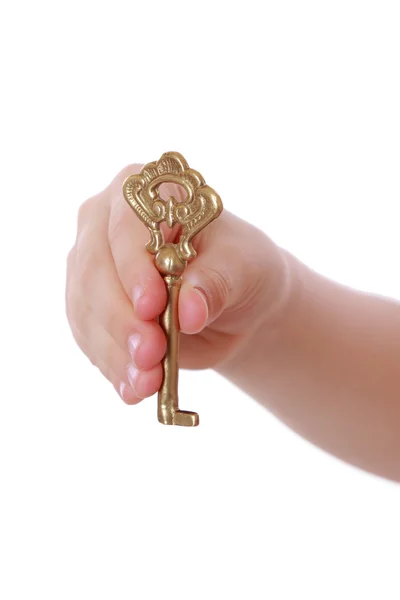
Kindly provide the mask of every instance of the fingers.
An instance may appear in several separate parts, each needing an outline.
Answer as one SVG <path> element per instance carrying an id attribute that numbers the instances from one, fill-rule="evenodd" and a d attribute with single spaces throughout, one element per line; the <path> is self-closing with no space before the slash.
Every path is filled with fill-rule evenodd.
<path id="1" fill-rule="evenodd" d="M 161 276 L 154 265 L 154 257 L 146 249 L 146 245 L 150 238 L 149 232 L 145 225 L 141 222 L 123 197 L 121 185 L 116 191 L 111 210 L 108 234 L 109 242 L 112 255 L 120 281 L 127 295 L 131 299 L 138 317 L 146 321 L 157 318 L 165 308 L 167 300 L 166 287 Z M 163 224 L 161 228 L 166 242 L 173 240 L 177 228 L 169 229 Z M 177 195 L 172 184 L 168 184 L 170 194 Z M 138 171 L 140 167 L 136 165 L 130 174 Z"/>
<path id="2" fill-rule="evenodd" d="M 104 307 L 96 303 L 91 293 L 84 297 L 81 292 L 82 288 L 78 283 L 73 283 L 68 286 L 74 291 L 69 293 L 68 305 L 68 316 L 74 336 L 78 344 L 91 361 L 114 386 L 125 402 L 132 404 L 157 392 L 161 384 L 162 371 L 160 362 L 165 353 L 166 341 L 159 325 L 155 322 L 143 323 L 126 313 L 124 291 L 118 298 L 117 290 L 113 290 L 111 296 L 114 300 L 116 310 L 122 319 L 128 319 L 132 325 L 132 329 L 127 337 L 125 345 L 120 340 L 116 341 L 120 327 L 114 335 L 112 329 L 107 331 L 102 321 Z M 106 269 L 96 269 L 101 280 L 102 274 L 107 276 Z M 111 322 L 110 318 L 105 314 L 107 323 Z M 87 297 L 91 304 L 86 302 Z"/>
<path id="3" fill-rule="evenodd" d="M 128 376 L 127 372 L 129 356 L 128 353 L 123 353 L 108 333 L 97 323 L 92 314 L 88 313 L 86 317 L 86 324 L 85 331 L 81 332 L 74 324 L 71 328 L 75 339 L 78 345 L 94 366 L 98 368 L 105 378 L 109 380 L 125 402 L 131 404 L 136 403 L 140 401 L 134 390 L 128 383 Z M 96 344 L 96 352 L 93 352 L 93 345 Z"/>
<path id="4" fill-rule="evenodd" d="M 113 339 L 90 314 L 89 314 L 86 332 L 82 334 L 75 327 L 73 330 L 75 338 L 78 344 L 91 361 L 112 384 L 126 404 L 136 404 L 146 397 L 153 395 L 160 388 L 162 377 L 162 371 L 160 363 L 148 370 L 141 371 L 136 367 L 134 362 L 129 362 L 130 357 L 128 352 L 122 352 Z M 97 352 L 92 352 L 95 345 Z"/>
<path id="5" fill-rule="evenodd" d="M 128 380 L 133 391 L 137 398 L 142 399 L 152 395 L 158 391 L 161 386 L 163 374 L 161 363 L 160 363 L 151 369 L 145 371 L 141 371 L 133 364 L 129 365 L 128 370 Z M 121 396 L 128 404 L 137 403 L 128 401 L 124 398 L 125 388 L 122 388 Z"/>
<path id="6" fill-rule="evenodd" d="M 100 209 L 100 203 L 88 202 L 80 213 L 80 224 L 76 244 L 68 259 L 66 300 L 68 317 L 75 339 L 88 357 L 112 383 L 125 402 L 132 404 L 156 392 L 161 385 L 162 371 L 160 362 L 166 351 L 166 339 L 159 325 L 154 321 L 145 322 L 136 315 L 132 304 L 120 282 L 108 243 L 108 214 Z"/>

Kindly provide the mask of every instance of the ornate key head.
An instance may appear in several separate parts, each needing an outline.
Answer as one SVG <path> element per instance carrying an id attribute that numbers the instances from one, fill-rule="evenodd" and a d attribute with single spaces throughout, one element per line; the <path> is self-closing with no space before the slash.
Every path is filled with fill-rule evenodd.
<path id="1" fill-rule="evenodd" d="M 150 232 L 150 240 L 146 246 L 147 250 L 156 255 L 155 263 L 159 271 L 164 275 L 181 275 L 188 261 L 197 256 L 192 244 L 193 237 L 215 219 L 221 212 L 223 208 L 221 199 L 217 193 L 206 184 L 201 174 L 190 168 L 183 156 L 177 152 L 165 152 L 159 160 L 146 164 L 139 173 L 128 177 L 123 186 L 124 197 L 136 214 L 148 228 Z M 161 198 L 159 188 L 164 183 L 175 183 L 182 187 L 186 195 L 183 201 L 179 201 L 172 195 L 166 201 Z M 163 221 L 171 228 L 176 224 L 181 225 L 181 234 L 178 244 L 165 244 L 160 226 Z"/>

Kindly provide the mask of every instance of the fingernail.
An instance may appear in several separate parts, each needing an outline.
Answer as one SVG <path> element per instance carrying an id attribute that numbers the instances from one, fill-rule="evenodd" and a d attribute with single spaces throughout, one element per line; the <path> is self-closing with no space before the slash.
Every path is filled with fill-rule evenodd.
<path id="1" fill-rule="evenodd" d="M 133 360 L 139 346 L 141 342 L 142 336 L 138 333 L 134 333 L 129 337 L 128 342 L 128 348 L 132 358 Z"/>
<path id="2" fill-rule="evenodd" d="M 138 301 L 143 294 L 144 290 L 144 288 L 139 284 L 134 286 L 132 295 L 134 308 L 135 307 Z"/>
<path id="3" fill-rule="evenodd" d="M 127 371 L 128 375 L 128 379 L 131 386 L 135 393 L 136 393 L 135 385 L 139 372 L 139 371 L 134 364 L 130 364 Z"/>
<path id="4" fill-rule="evenodd" d="M 183 285 L 189 289 L 192 289 L 196 291 L 201 297 L 207 307 L 208 307 L 207 299 L 205 294 L 203 290 L 201 288 L 199 284 L 199 282 L 196 276 L 196 275 L 190 273 L 189 275 L 185 277 Z"/>
<path id="5" fill-rule="evenodd" d="M 127 387 L 126 383 L 122 381 L 121 380 L 120 387 L 120 395 L 123 400 L 124 400 L 124 393 Z"/>
<path id="6" fill-rule="evenodd" d="M 193 287 L 194 291 L 201 297 L 204 303 L 207 310 L 207 315 L 208 313 L 208 304 L 207 299 L 204 292 L 200 289 L 196 287 Z"/>
<path id="7" fill-rule="evenodd" d="M 207 320 L 208 320 L 209 313 L 208 302 L 205 294 L 199 287 L 195 287 L 195 285 L 190 281 L 186 280 L 182 286 L 182 290 L 184 290 L 188 292 L 191 291 L 195 292 L 201 299 L 204 305 L 206 310 Z"/>
<path id="8" fill-rule="evenodd" d="M 120 384 L 120 395 L 122 400 L 127 404 L 135 404 L 139 401 L 133 389 L 129 386 L 123 381 Z"/>

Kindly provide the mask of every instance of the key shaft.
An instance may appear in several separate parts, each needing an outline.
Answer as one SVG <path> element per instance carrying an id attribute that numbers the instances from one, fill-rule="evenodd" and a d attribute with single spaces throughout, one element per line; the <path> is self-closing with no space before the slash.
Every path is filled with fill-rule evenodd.
<path id="1" fill-rule="evenodd" d="M 179 295 L 182 279 L 181 277 L 165 276 L 164 280 L 167 286 L 168 296 L 167 304 L 166 308 L 160 317 L 159 322 L 167 338 L 167 348 L 165 356 L 163 360 L 163 367 L 164 375 L 162 384 L 158 394 L 158 421 L 164 424 L 169 425 L 197 426 L 199 423 L 199 417 L 197 413 L 188 411 L 179 410 L 178 391 L 179 361 L 179 326 L 178 309 Z"/>

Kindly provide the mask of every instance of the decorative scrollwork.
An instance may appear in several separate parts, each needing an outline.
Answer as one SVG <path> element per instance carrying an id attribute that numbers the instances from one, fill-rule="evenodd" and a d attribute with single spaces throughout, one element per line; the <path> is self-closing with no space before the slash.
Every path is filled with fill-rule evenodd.
<path id="1" fill-rule="evenodd" d="M 163 154 L 159 160 L 145 165 L 140 172 L 127 178 L 123 185 L 124 197 L 136 214 L 149 229 L 151 238 L 146 247 L 149 252 L 156 254 L 164 244 L 160 223 L 165 221 L 170 229 L 176 224 L 181 225 L 182 230 L 179 242 L 174 246 L 181 260 L 187 261 L 197 256 L 192 244 L 193 237 L 216 218 L 221 212 L 223 208 L 221 199 L 215 191 L 206 184 L 201 174 L 190 168 L 183 156 L 177 152 L 168 152 Z M 173 195 L 164 201 L 159 194 L 159 189 L 162 183 L 174 183 L 182 186 L 186 194 L 185 200 L 179 202 Z"/>

